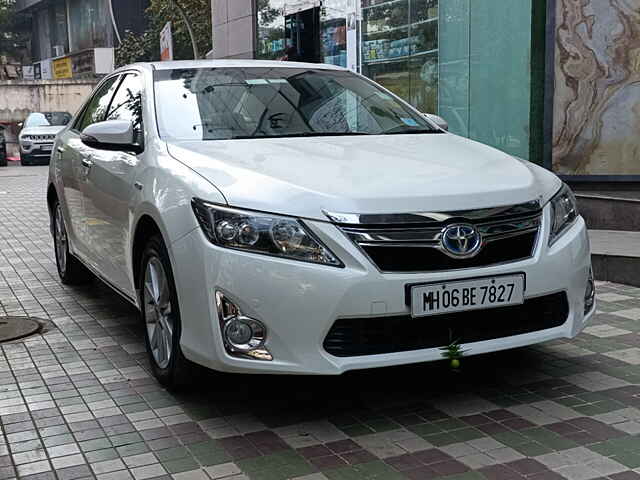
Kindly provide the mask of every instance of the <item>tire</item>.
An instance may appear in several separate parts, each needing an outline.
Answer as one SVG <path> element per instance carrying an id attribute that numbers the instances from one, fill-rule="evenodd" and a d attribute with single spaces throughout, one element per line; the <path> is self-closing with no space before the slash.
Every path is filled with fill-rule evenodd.
<path id="1" fill-rule="evenodd" d="M 56 200 L 53 206 L 53 229 L 54 247 L 56 262 L 58 273 L 62 283 L 66 285 L 78 285 L 87 283 L 93 279 L 92 275 L 80 261 L 70 253 L 69 248 L 67 232 L 60 203 Z"/>
<path id="2" fill-rule="evenodd" d="M 194 374 L 197 370 L 197 366 L 188 361 L 184 356 L 180 347 L 180 340 L 182 327 L 179 307 L 171 264 L 166 247 L 161 237 L 157 235 L 149 239 L 142 254 L 139 284 L 141 304 L 141 314 L 145 329 L 145 341 L 151 367 L 155 376 L 160 383 L 171 390 L 180 390 L 185 388 L 190 382 Z"/>
<path id="3" fill-rule="evenodd" d="M 8 166 L 8 162 L 7 157 L 5 152 L 0 152 L 0 167 L 6 167 Z"/>

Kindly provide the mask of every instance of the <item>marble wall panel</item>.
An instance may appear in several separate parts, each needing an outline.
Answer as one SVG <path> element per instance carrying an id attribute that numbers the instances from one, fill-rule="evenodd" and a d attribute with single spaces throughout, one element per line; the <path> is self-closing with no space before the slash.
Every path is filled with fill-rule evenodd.
<path id="1" fill-rule="evenodd" d="M 640 175 L 640 0 L 556 0 L 556 15 L 553 168 L 556 173 L 584 175 Z"/>

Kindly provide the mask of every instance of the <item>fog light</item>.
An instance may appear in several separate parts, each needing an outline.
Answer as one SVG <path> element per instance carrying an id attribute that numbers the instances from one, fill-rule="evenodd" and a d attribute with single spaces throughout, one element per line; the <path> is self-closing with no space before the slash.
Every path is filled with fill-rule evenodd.
<path id="1" fill-rule="evenodd" d="M 590 269 L 585 292 L 584 311 L 585 315 L 589 313 L 593 308 L 595 304 L 595 286 L 592 269 Z"/>
<path id="2" fill-rule="evenodd" d="M 264 345 L 266 338 L 266 328 L 260 321 L 243 315 L 238 307 L 220 292 L 216 292 L 216 301 L 219 319 L 223 336 L 223 341 L 227 352 L 232 355 L 267 361 L 272 360 L 272 356 Z"/>
<path id="3" fill-rule="evenodd" d="M 231 344 L 240 345 L 248 344 L 253 336 L 253 332 L 251 327 L 248 323 L 241 319 L 232 319 L 227 322 L 225 326 L 224 335 Z"/>

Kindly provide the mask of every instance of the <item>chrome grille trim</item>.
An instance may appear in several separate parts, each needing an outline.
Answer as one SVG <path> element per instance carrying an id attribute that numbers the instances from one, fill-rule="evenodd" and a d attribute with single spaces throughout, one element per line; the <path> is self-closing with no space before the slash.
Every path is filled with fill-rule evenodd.
<path id="1" fill-rule="evenodd" d="M 542 223 L 542 209 L 538 201 L 517 205 L 477 210 L 435 213 L 380 215 L 360 215 L 324 213 L 333 220 L 354 220 L 367 223 L 350 223 L 336 222 L 338 227 L 364 254 L 382 273 L 393 273 L 397 270 L 382 269 L 367 252 L 367 248 L 376 247 L 403 248 L 422 248 L 435 249 L 445 255 L 449 255 L 442 245 L 442 235 L 447 226 L 457 222 L 466 222 L 474 225 L 482 236 L 482 246 L 480 251 L 493 242 L 532 233 L 536 234 L 529 255 L 501 262 L 493 262 L 482 266 L 520 261 L 532 257 L 536 248 Z"/>
<path id="2" fill-rule="evenodd" d="M 334 223 L 342 225 L 367 225 L 420 224 L 424 225 L 441 223 L 454 219 L 458 219 L 470 221 L 494 220 L 540 214 L 542 207 L 540 199 L 520 204 L 488 208 L 446 212 L 422 212 L 387 214 L 370 214 L 342 213 L 323 210 L 324 214 Z"/>
<path id="3" fill-rule="evenodd" d="M 358 227 L 340 227 L 352 240 L 361 245 L 394 246 L 440 242 L 444 230 L 444 226 L 436 227 L 418 227 L 378 229 L 370 229 Z M 485 241 L 490 241 L 536 230 L 540 227 L 540 215 L 523 219 L 516 219 L 475 224 Z"/>

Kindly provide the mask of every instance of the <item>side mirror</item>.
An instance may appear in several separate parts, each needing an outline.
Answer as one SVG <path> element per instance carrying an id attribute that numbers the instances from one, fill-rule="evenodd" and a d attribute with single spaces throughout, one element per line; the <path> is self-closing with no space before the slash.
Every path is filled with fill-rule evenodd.
<path id="1" fill-rule="evenodd" d="M 109 120 L 100 122 L 87 126 L 83 131 L 81 135 L 82 142 L 89 147 L 101 150 L 118 151 L 130 151 L 137 154 L 142 152 L 142 148 L 139 145 L 135 144 L 133 127 L 131 122 L 123 120 Z"/>
<path id="2" fill-rule="evenodd" d="M 434 123 L 443 130 L 448 131 L 449 127 L 448 123 L 446 120 L 439 116 L 434 114 L 425 113 L 424 116 L 433 123 Z"/>
<path id="3" fill-rule="evenodd" d="M 18 122 L 17 125 L 19 129 L 23 129 L 24 125 L 24 122 Z"/>

